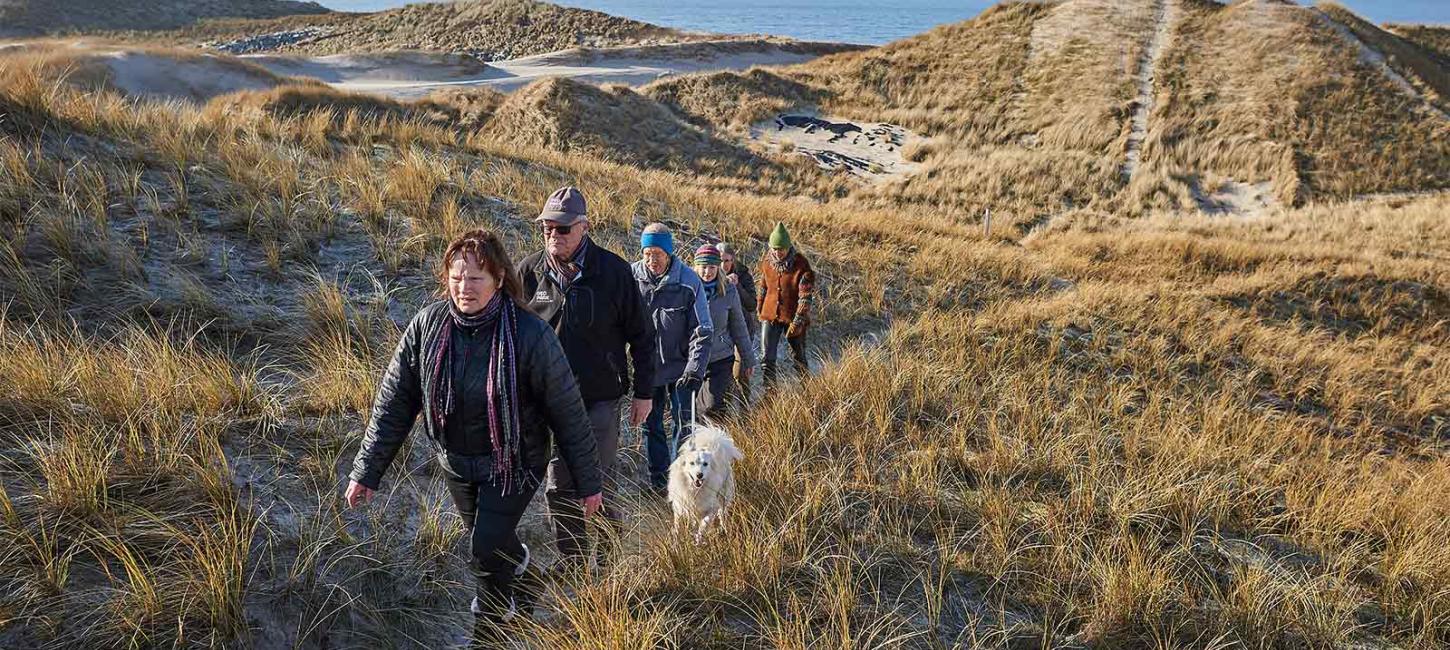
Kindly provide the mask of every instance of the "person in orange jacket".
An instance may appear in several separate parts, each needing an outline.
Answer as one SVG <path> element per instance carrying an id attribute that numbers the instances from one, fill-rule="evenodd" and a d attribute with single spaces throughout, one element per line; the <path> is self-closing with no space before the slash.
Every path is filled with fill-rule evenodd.
<path id="1" fill-rule="evenodd" d="M 815 274 L 805 257 L 796 249 L 784 224 L 778 222 L 769 239 L 770 250 L 761 262 L 758 272 L 757 314 L 762 323 L 763 355 L 762 369 L 764 381 L 768 384 L 776 379 L 777 348 L 783 337 L 791 350 L 793 365 L 803 378 L 809 368 L 805 354 L 805 336 L 810 323 L 810 309 L 815 283 Z"/>

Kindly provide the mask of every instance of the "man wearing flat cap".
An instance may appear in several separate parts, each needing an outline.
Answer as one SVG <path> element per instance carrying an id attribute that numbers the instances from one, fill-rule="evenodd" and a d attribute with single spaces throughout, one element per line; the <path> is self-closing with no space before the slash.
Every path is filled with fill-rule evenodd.
<path id="1" fill-rule="evenodd" d="M 518 267 L 529 308 L 554 328 L 576 377 L 594 430 L 605 491 L 612 494 L 623 396 L 630 392 L 629 423 L 637 427 L 650 413 L 656 348 L 654 327 L 637 289 L 630 264 L 592 241 L 588 235 L 589 222 L 585 196 L 573 186 L 554 191 L 535 220 L 543 238 L 543 248 L 520 261 Z M 546 491 L 562 565 L 567 569 L 586 568 L 587 529 L 569 469 L 557 457 L 550 463 Z M 605 505 L 605 519 L 618 532 L 619 510 Z M 608 562 L 608 544 L 601 538 L 596 554 L 601 564 Z"/>

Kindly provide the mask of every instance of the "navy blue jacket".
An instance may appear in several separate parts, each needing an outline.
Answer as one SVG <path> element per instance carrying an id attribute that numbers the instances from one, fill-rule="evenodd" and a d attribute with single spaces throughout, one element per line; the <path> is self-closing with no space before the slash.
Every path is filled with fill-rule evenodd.
<path id="1" fill-rule="evenodd" d="M 703 380 L 708 366 L 713 326 L 709 307 L 702 282 L 695 272 L 678 259 L 671 258 L 671 265 L 657 283 L 651 280 L 642 260 L 634 262 L 632 268 L 640 293 L 650 313 L 656 333 L 657 356 L 653 383 L 656 387 L 670 384 L 685 376 L 691 376 Z"/>

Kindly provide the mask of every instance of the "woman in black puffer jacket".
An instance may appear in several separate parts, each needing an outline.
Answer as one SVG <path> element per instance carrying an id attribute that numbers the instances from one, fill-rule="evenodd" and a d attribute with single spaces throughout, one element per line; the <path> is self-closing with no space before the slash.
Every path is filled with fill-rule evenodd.
<path id="1" fill-rule="evenodd" d="M 556 441 L 582 495 L 586 517 L 602 506 L 601 482 L 593 432 L 573 374 L 554 331 L 522 305 L 520 281 L 496 235 L 477 229 L 452 242 L 443 257 L 443 276 L 448 298 L 423 307 L 407 326 L 381 384 L 345 496 L 350 506 L 369 501 L 420 412 L 424 415 L 424 431 L 434 443 L 452 496 L 471 537 L 471 566 L 479 582 L 471 610 L 491 629 L 510 620 L 528 604 L 515 597 L 514 582 L 529 566 L 529 552 L 514 531 L 544 474 Z"/>

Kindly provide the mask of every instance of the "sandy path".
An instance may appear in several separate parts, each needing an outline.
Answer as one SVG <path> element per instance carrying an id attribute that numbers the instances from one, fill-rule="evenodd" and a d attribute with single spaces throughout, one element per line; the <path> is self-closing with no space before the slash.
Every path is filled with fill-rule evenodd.
<path id="1" fill-rule="evenodd" d="M 1319 19 L 1323 21 L 1344 39 L 1348 43 L 1357 50 L 1359 59 L 1362 63 L 1380 71 L 1396 86 L 1404 93 L 1419 100 L 1428 108 L 1443 119 L 1450 121 L 1450 114 L 1438 107 L 1407 79 L 1389 65 L 1384 55 L 1363 41 L 1350 29 L 1316 7 L 1311 9 Z"/>
<path id="2" fill-rule="evenodd" d="M 1125 159 L 1121 173 L 1127 179 L 1131 179 L 1139 167 L 1142 145 L 1147 135 L 1149 116 L 1153 107 L 1156 70 L 1172 34 L 1172 28 L 1176 21 L 1178 10 L 1177 0 L 1159 0 L 1155 17 L 1155 29 L 1140 61 L 1137 82 L 1138 91 L 1130 121 L 1130 130 L 1127 141 Z"/>
<path id="3" fill-rule="evenodd" d="M 401 99 L 421 97 L 441 88 L 461 86 L 488 86 L 506 93 L 546 76 L 570 77 L 594 83 L 619 83 L 641 85 L 669 75 L 720 70 L 743 70 L 758 65 L 784 65 L 800 63 L 816 58 L 818 54 L 789 51 L 766 42 L 750 48 L 735 46 L 714 51 L 697 44 L 584 51 L 573 50 L 485 63 L 459 55 L 406 54 L 348 55 L 313 57 L 249 56 L 241 57 L 280 74 L 313 77 L 342 90 L 382 94 Z"/>

